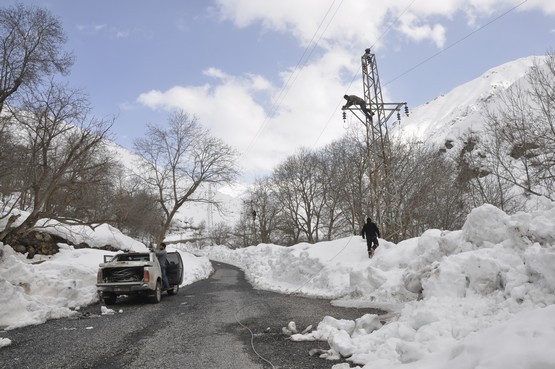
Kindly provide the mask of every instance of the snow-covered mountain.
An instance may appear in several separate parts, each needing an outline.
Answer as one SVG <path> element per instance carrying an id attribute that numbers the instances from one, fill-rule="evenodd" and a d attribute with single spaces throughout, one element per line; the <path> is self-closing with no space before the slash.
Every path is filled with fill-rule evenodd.
<path id="1" fill-rule="evenodd" d="M 396 125 L 392 130 L 393 134 L 406 140 L 412 140 L 419 141 L 439 147 L 460 147 L 461 143 L 470 132 L 475 133 L 480 132 L 484 123 L 484 113 L 497 105 L 502 94 L 516 84 L 525 83 L 526 74 L 535 62 L 540 62 L 546 57 L 536 56 L 531 56 L 512 61 L 486 71 L 482 76 L 463 84 L 427 103 L 412 109 L 409 117 L 403 119 L 400 125 Z"/>

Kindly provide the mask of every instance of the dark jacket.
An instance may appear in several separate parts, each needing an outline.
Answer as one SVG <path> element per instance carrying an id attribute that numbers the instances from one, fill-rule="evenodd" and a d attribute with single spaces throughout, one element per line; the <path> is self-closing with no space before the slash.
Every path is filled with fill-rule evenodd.
<path id="1" fill-rule="evenodd" d="M 366 238 L 367 240 L 371 240 L 381 236 L 378 228 L 376 224 L 373 222 L 368 222 L 366 223 L 365 223 L 361 231 L 361 235 L 363 239 Z"/>
<path id="2" fill-rule="evenodd" d="M 165 268 L 166 267 L 168 263 L 167 256 L 167 252 L 164 248 L 164 250 L 155 249 L 154 252 L 156 255 L 160 264 L 161 268 Z"/>

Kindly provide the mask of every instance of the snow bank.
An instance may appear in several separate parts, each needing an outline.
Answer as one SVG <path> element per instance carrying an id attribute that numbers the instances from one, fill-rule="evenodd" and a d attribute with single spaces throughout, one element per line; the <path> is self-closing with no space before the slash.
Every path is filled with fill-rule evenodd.
<path id="1" fill-rule="evenodd" d="M 98 266 L 103 260 L 104 255 L 113 255 L 113 252 L 94 249 L 76 249 L 65 244 L 59 244 L 61 250 L 55 255 L 42 258 L 39 263 L 32 263 L 21 254 L 17 253 L 9 246 L 0 244 L 0 292 L 0 329 L 8 330 L 29 325 L 43 323 L 47 320 L 71 316 L 78 313 L 79 308 L 99 301 L 96 289 L 96 277 Z M 198 257 L 179 250 L 184 262 L 184 275 L 182 287 L 201 279 L 207 278 L 213 270 L 210 261 L 204 257 Z M 168 247 L 168 251 L 172 251 L 172 247 Z"/>
<path id="2" fill-rule="evenodd" d="M 198 249 L 190 245 L 176 245 L 185 262 L 185 284 L 207 277 L 213 271 L 208 258 L 240 266 L 255 287 L 281 292 L 333 298 L 335 305 L 389 309 L 389 314 L 382 316 L 367 314 L 353 321 L 326 316 L 312 331 L 290 336 L 295 340 L 321 340 L 329 342 L 330 350 L 321 354 L 328 359 L 346 357 L 361 369 L 441 368 L 472 369 L 480 367 L 491 369 L 531 369 L 555 367 L 555 355 L 550 349 L 555 333 L 555 202 L 545 202 L 541 211 L 509 215 L 488 204 L 473 210 L 460 231 L 429 230 L 420 237 L 394 244 L 381 239 L 374 258 L 368 260 L 365 241 L 358 236 L 312 245 L 304 243 L 289 247 L 266 244 L 235 250 L 217 246 Z M 106 252 L 93 249 L 78 249 L 62 244 L 60 253 L 39 264 L 33 264 L 7 246 L 0 246 L 0 326 L 9 329 L 72 314 L 77 307 L 96 301 L 94 284 L 97 266 Z M 347 368 L 346 364 L 336 364 L 333 369 Z M 0 345 L 9 345 L 9 340 L 2 339 Z"/>
<path id="3" fill-rule="evenodd" d="M 11 329 L 28 325 L 42 323 L 49 319 L 64 317 L 73 315 L 78 307 L 97 302 L 96 286 L 95 288 L 97 267 L 106 252 L 92 249 L 73 250 L 70 246 L 60 244 L 60 252 L 47 261 L 37 264 L 29 264 L 23 255 L 16 253 L 11 247 L 2 245 L 3 255 L 0 260 L 0 327 L 4 329 Z"/>
<path id="4" fill-rule="evenodd" d="M 370 260 L 366 257 L 366 245 L 358 236 L 314 245 L 301 244 L 290 247 L 262 245 L 236 250 L 214 247 L 191 251 L 243 268 L 250 281 L 258 287 L 285 292 L 335 298 L 334 304 L 343 306 L 387 308 L 393 309 L 383 327 L 375 315 L 348 322 L 326 317 L 313 332 L 291 336 L 296 340 L 325 340 L 332 349 L 322 355 L 327 358 L 345 357 L 366 369 L 407 368 L 471 368 L 482 367 L 490 369 L 555 367 L 555 356 L 549 353 L 543 354 L 555 334 L 555 267 L 555 202 L 545 202 L 542 209 L 534 212 L 509 215 L 490 205 L 481 206 L 470 213 L 461 231 L 429 230 L 420 237 L 393 244 L 382 240 L 374 258 Z M 537 344 L 524 343 L 528 337 Z"/>

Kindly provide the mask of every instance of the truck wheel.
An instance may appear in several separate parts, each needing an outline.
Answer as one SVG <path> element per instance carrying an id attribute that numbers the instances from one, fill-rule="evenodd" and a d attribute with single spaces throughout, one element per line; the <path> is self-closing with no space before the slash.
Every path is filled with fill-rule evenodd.
<path id="1" fill-rule="evenodd" d="M 161 282 L 159 279 L 156 284 L 155 290 L 152 293 L 150 297 L 152 303 L 159 303 L 161 300 L 162 289 L 161 286 Z"/>
<path id="2" fill-rule="evenodd" d="M 114 305 L 116 302 L 117 297 L 115 294 L 107 293 L 108 294 L 103 294 L 103 300 L 106 305 Z"/>
<path id="3" fill-rule="evenodd" d="M 179 289 L 179 285 L 176 285 L 171 288 L 167 290 L 167 294 L 170 295 L 176 295 L 178 293 Z"/>

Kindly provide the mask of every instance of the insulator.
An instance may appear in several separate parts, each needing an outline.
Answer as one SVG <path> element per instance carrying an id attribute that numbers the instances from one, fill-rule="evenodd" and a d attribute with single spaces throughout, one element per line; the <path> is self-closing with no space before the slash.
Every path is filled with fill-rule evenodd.
<path id="1" fill-rule="evenodd" d="M 342 117 L 345 122 L 346 119 L 346 113 L 344 110 L 342 113 Z"/>
<path id="2" fill-rule="evenodd" d="M 405 105 L 404 107 L 405 115 L 408 116 L 409 116 L 409 110 L 408 105 Z"/>
<path id="3" fill-rule="evenodd" d="M 397 120 L 400 121 L 401 119 L 401 117 L 400 112 L 397 112 Z"/>

